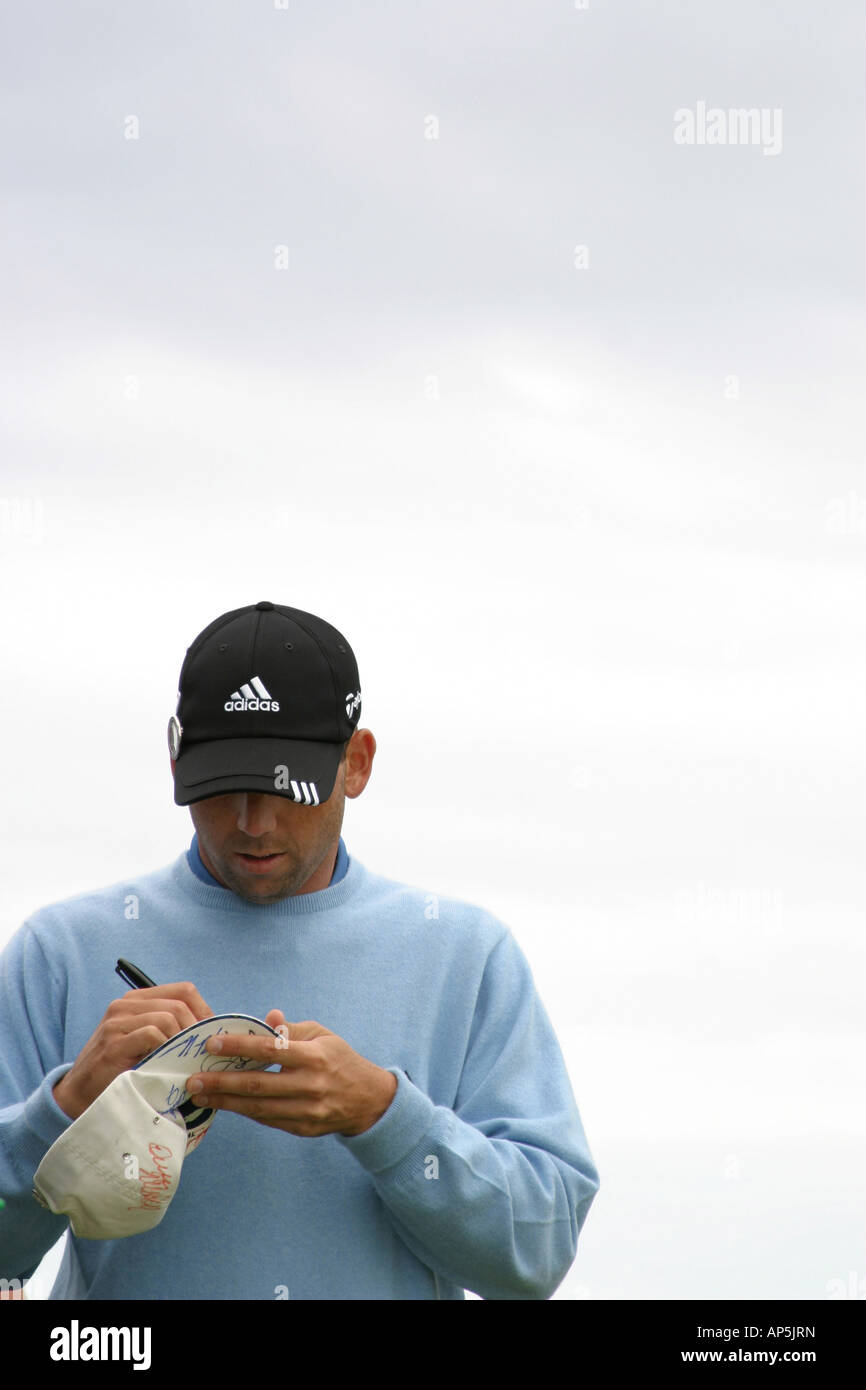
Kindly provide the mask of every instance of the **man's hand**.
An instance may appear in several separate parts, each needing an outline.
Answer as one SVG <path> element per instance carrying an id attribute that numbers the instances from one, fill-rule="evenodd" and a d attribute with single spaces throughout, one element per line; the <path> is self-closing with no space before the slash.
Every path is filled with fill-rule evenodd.
<path id="1" fill-rule="evenodd" d="M 59 1107 L 72 1119 L 77 1119 L 120 1073 L 134 1066 L 151 1052 L 184 1028 L 214 1015 L 191 982 L 179 982 L 130 991 L 110 1004 L 102 1020 L 70 1069 L 53 1088 L 53 1096 Z"/>
<path id="2" fill-rule="evenodd" d="M 264 1020 L 281 1034 L 278 1038 L 225 1034 L 207 1041 L 207 1051 L 225 1056 L 242 1056 L 279 1064 L 281 1071 L 210 1071 L 190 1076 L 185 1086 L 198 1106 L 232 1111 L 300 1137 L 315 1137 L 334 1132 L 347 1136 L 357 1135 L 372 1127 L 389 1107 L 397 1088 L 397 1077 L 356 1053 L 343 1039 L 314 1021 L 287 1023 L 281 1010 L 272 1010 Z"/>

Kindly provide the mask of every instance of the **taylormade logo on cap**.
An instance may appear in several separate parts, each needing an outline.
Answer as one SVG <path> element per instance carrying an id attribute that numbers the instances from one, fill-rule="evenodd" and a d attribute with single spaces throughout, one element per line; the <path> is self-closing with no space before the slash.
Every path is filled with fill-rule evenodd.
<path id="1" fill-rule="evenodd" d="M 224 709 L 229 712 L 246 710 L 279 712 L 280 707 L 279 702 L 273 699 L 264 684 L 258 676 L 253 676 L 250 681 L 240 686 L 238 690 L 234 691 L 224 705 Z"/>

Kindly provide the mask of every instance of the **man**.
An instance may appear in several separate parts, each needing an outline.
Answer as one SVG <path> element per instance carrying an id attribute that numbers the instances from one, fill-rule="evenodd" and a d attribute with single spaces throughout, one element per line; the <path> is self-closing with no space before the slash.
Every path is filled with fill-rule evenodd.
<path id="1" fill-rule="evenodd" d="M 188 1077 L 186 1104 L 217 1112 L 201 1145 L 187 1155 L 177 1189 L 155 1226 L 121 1240 L 70 1238 L 52 1298 L 462 1299 L 466 1288 L 489 1300 L 550 1298 L 574 1260 L 579 1232 L 599 1184 L 559 1049 L 523 955 L 506 927 L 482 909 L 381 878 L 348 856 L 341 834 L 345 798 L 359 797 L 370 777 L 377 741 L 360 723 L 361 691 L 355 656 L 343 635 L 314 614 L 263 602 L 222 615 L 198 636 L 186 654 L 169 739 L 176 803 L 189 806 L 196 833 L 188 852 L 165 870 L 40 910 L 17 932 L 0 961 L 0 1212 L 0 1277 L 27 1277 L 68 1225 L 66 1216 L 33 1199 L 34 1173 L 54 1144 L 131 1068 L 183 1029 L 221 1012 L 263 1017 L 277 1037 L 226 1034 L 206 1051 L 255 1061 L 271 1070 L 206 1070 Z M 116 958 L 131 957 L 156 983 L 110 1002 Z"/>

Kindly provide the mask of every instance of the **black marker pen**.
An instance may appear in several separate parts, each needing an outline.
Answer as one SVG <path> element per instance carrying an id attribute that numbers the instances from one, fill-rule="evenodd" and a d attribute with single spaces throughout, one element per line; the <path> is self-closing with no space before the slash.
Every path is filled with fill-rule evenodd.
<path id="1" fill-rule="evenodd" d="M 156 983 L 131 962 L 121 958 L 117 960 L 116 972 L 122 979 L 136 989 L 141 988 L 154 987 Z"/>
<path id="2" fill-rule="evenodd" d="M 121 958 L 117 960 L 116 973 L 126 982 L 136 989 L 142 988 L 155 987 L 156 982 L 151 979 L 135 965 L 127 960 Z M 194 1125 L 199 1125 L 213 1114 L 213 1109 L 201 1109 L 194 1100 L 190 1099 L 177 1108 L 177 1112 L 181 1115 L 188 1130 Z"/>

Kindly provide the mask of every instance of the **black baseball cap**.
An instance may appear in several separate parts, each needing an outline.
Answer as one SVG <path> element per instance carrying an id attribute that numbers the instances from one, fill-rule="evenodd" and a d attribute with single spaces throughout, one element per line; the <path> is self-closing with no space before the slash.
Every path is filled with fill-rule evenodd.
<path id="1" fill-rule="evenodd" d="M 203 630 L 189 647 L 180 672 L 177 709 L 168 726 L 169 749 L 174 760 L 174 801 L 182 806 L 228 792 L 253 791 L 279 795 L 312 806 L 328 800 L 333 790 L 343 746 L 360 722 L 361 694 L 357 664 L 349 643 L 337 629 L 319 617 L 293 608 L 264 601 L 225 613 Z"/>

